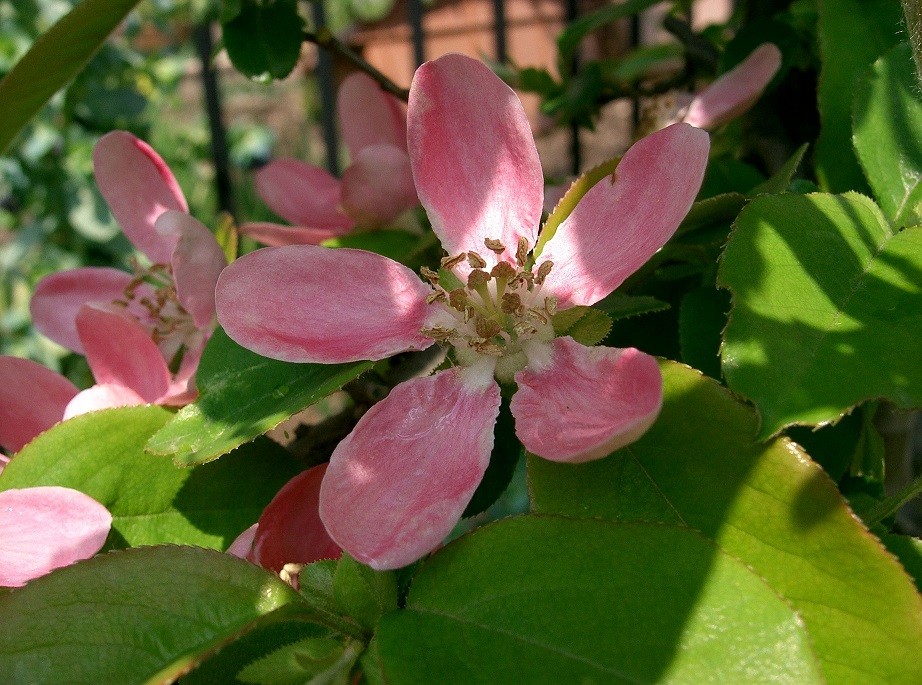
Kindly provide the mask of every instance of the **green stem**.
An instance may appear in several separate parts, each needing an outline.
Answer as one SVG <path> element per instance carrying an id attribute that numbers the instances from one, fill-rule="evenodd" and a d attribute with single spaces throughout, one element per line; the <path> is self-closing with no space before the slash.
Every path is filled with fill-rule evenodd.
<path id="1" fill-rule="evenodd" d="M 901 507 L 915 497 L 922 493 L 922 476 L 921 475 L 901 490 L 886 498 L 864 513 L 862 517 L 868 527 L 871 527 L 897 512 Z"/>
<path id="2" fill-rule="evenodd" d="M 348 46 L 337 38 L 325 27 L 321 27 L 315 32 L 304 31 L 305 40 L 331 52 L 338 54 L 375 80 L 385 92 L 390 93 L 407 103 L 409 96 L 409 91 L 399 86 Z"/>
<path id="3" fill-rule="evenodd" d="M 922 0 L 902 0 L 903 11 L 906 21 L 907 32 L 912 46 L 918 79 L 922 84 Z"/>

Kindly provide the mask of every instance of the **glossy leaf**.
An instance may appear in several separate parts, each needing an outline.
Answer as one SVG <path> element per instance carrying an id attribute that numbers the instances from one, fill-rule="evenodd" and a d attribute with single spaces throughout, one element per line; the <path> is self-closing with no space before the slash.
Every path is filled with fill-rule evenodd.
<path id="1" fill-rule="evenodd" d="M 347 685 L 351 668 L 361 651 L 361 643 L 351 642 L 347 645 L 330 637 L 309 637 L 292 644 L 282 646 L 277 650 L 253 662 L 240 671 L 238 678 L 243 682 L 253 685 L 303 685 L 310 683 L 329 685 Z"/>
<path id="2" fill-rule="evenodd" d="M 917 224 L 922 216 L 922 112 L 922 100 L 909 44 L 904 42 L 877 60 L 862 80 L 855 95 L 853 137 L 855 150 L 876 197 L 885 214 L 900 225 Z"/>
<path id="3" fill-rule="evenodd" d="M 144 451 L 144 443 L 173 416 L 169 411 L 156 406 L 117 408 L 78 416 L 52 428 L 28 444 L 0 474 L 0 490 L 41 485 L 65 486 L 84 492 L 106 506 L 113 515 L 113 532 L 106 543 L 109 548 L 167 543 L 193 544 L 223 550 L 239 533 L 254 522 L 278 490 L 300 470 L 297 463 L 281 447 L 265 439 L 241 449 L 220 462 L 193 469 L 178 468 L 167 457 L 150 455 Z"/>
<path id="4" fill-rule="evenodd" d="M 805 143 L 799 147 L 785 163 L 770 178 L 751 189 L 745 194 L 749 197 L 754 197 L 763 194 L 775 194 L 785 192 L 789 187 L 808 149 L 809 145 Z"/>
<path id="5" fill-rule="evenodd" d="M 822 62 L 819 84 L 818 99 L 822 127 L 815 149 L 817 175 L 822 189 L 834 192 L 866 189 L 866 182 L 851 146 L 852 126 L 852 102 L 859 78 L 872 63 L 898 42 L 902 32 L 900 4 L 891 0 L 824 0 L 818 4 L 819 14 L 818 31 Z"/>
<path id="6" fill-rule="evenodd" d="M 903 570 L 852 514 L 830 478 L 795 445 L 783 437 L 763 444 L 755 441 L 757 422 L 755 414 L 715 382 L 680 364 L 664 363 L 664 407 L 657 423 L 637 442 L 603 460 L 576 466 L 557 465 L 535 458 L 529 460 L 530 483 L 536 511 L 621 521 L 656 521 L 693 527 L 758 574 L 801 615 L 828 683 L 908 683 L 922 680 L 922 664 L 913 656 L 922 650 L 922 600 Z"/>
<path id="7" fill-rule="evenodd" d="M 256 78 L 268 76 L 277 79 L 285 78 L 293 69 L 298 60 L 303 39 L 303 21 L 298 13 L 297 0 L 274 0 L 270 3 L 257 0 L 243 0 L 239 11 L 229 20 L 222 24 L 224 45 L 234 66 L 245 75 Z"/>
<path id="8" fill-rule="evenodd" d="M 292 415 L 330 394 L 371 367 L 371 361 L 336 365 L 298 364 L 266 359 L 236 344 L 219 328 L 206 346 L 196 377 L 201 397 L 196 402 L 183 408 L 169 424 L 155 434 L 147 445 L 147 449 L 155 454 L 170 455 L 178 465 L 192 465 L 211 461 L 273 428 Z"/>
<path id="9" fill-rule="evenodd" d="M 0 83 L 0 147 L 0 155 L 4 152 L 14 137 L 55 93 L 69 82 L 83 67 L 139 0 L 83 0 L 38 39 Z"/>
<path id="10" fill-rule="evenodd" d="M 722 353 L 723 372 L 731 389 L 754 401 L 762 418 L 760 435 L 764 438 L 791 424 L 820 424 L 836 420 L 849 408 L 868 399 L 885 397 L 902 407 L 922 406 L 922 343 L 919 334 L 922 323 L 922 229 L 909 229 L 896 233 L 869 198 L 852 193 L 838 196 L 820 194 L 765 196 L 754 199 L 740 215 L 720 265 L 718 283 L 732 292 L 733 307 L 724 337 Z"/>
<path id="11" fill-rule="evenodd" d="M 369 631 L 373 631 L 380 617 L 397 608 L 398 592 L 395 573 L 388 571 L 376 571 L 360 563 L 344 552 L 338 563 L 333 578 L 333 592 L 336 603 L 343 613 L 353 618 Z"/>
<path id="12" fill-rule="evenodd" d="M 76 684 L 169 682 L 233 637 L 251 629 L 266 617 L 300 609 L 301 599 L 291 588 L 264 570 L 228 555 L 197 548 L 166 546 L 113 552 L 60 570 L 0 598 L 0 670 L 7 685 L 34 685 L 67 682 Z"/>
<path id="13" fill-rule="evenodd" d="M 593 307 L 585 306 L 574 306 L 556 313 L 552 320 L 554 331 L 557 336 L 569 336 L 581 344 L 589 346 L 595 345 L 605 339 L 612 327 L 612 320 L 605 312 Z"/>
<path id="14" fill-rule="evenodd" d="M 383 617 L 376 637 L 386 682 L 396 685 L 431 683 L 435 673 L 443 683 L 598 683 L 707 682 L 821 682 L 809 639 L 796 613 L 754 573 L 693 531 L 681 527 L 639 523 L 630 524 L 527 515 L 493 524 L 457 541 L 437 553 L 416 575 L 404 610 Z"/>

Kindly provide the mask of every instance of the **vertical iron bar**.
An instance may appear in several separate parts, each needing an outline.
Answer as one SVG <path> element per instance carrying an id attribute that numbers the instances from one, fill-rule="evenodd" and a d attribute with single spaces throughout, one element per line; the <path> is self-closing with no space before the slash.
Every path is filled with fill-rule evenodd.
<path id="1" fill-rule="evenodd" d="M 212 64 L 212 53 L 214 48 L 210 23 L 204 23 L 195 27 L 193 35 L 194 44 L 201 66 L 202 85 L 209 127 L 212 157 L 215 170 L 215 183 L 219 210 L 234 215 L 234 201 L 229 169 L 229 159 L 227 139 L 222 112 L 218 75 Z"/>
<path id="2" fill-rule="evenodd" d="M 496 45 L 496 58 L 501 63 L 507 62 L 507 26 L 505 14 L 505 4 L 504 0 L 493 0 L 494 14 L 495 43 Z"/>
<path id="3" fill-rule="evenodd" d="M 582 157 L 579 127 L 575 122 L 570 125 L 571 134 L 570 149 L 572 166 L 571 171 L 574 176 L 579 175 L 582 164 Z M 578 0 L 567 0 L 566 7 L 566 19 L 568 25 L 577 18 L 579 13 L 578 4 Z M 577 73 L 579 59 L 577 54 L 569 66 L 571 74 L 575 75 Z"/>
<path id="4" fill-rule="evenodd" d="M 422 23 L 423 8 L 420 0 L 408 0 L 408 7 L 409 18 L 412 30 L 412 37 L 414 56 L 414 60 L 417 67 L 421 65 L 425 60 L 425 56 L 424 35 Z"/>
<path id="5" fill-rule="evenodd" d="M 318 62 L 316 72 L 320 94 L 321 104 L 321 123 L 326 151 L 327 169 L 334 175 L 339 175 L 340 169 L 339 160 L 335 110 L 335 90 L 333 80 L 332 62 L 329 52 L 319 47 L 318 52 Z M 313 18 L 317 29 L 326 25 L 326 20 L 323 2 L 312 2 Z"/>

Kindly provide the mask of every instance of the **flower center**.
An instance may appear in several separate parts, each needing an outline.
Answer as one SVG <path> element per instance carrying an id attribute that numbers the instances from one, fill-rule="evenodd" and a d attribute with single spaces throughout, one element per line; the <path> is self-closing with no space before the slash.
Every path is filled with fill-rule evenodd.
<path id="1" fill-rule="evenodd" d="M 134 277 L 124 289 L 124 297 L 113 302 L 117 306 L 124 307 L 149 329 L 152 339 L 158 347 L 174 373 L 177 369 L 186 350 L 201 344 L 201 334 L 192 317 L 179 302 L 171 267 L 164 264 L 145 266 L 132 262 Z"/>
<path id="2" fill-rule="evenodd" d="M 530 352 L 555 338 L 551 320 L 556 311 L 556 298 L 542 295 L 542 286 L 554 263 L 546 260 L 539 265 L 530 265 L 528 240 L 521 238 L 515 252 L 515 264 L 501 259 L 487 272 L 487 261 L 478 253 L 472 251 L 444 258 L 440 266 L 456 277 L 457 287 L 447 289 L 436 272 L 424 266 L 421 273 L 434 289 L 427 299 L 430 304 L 441 304 L 439 313 L 421 333 L 441 344 L 453 346 L 458 364 L 469 366 L 487 360 L 495 364 L 494 375 L 502 382 L 511 381 L 515 373 L 526 366 Z M 507 250 L 499 240 L 486 239 L 484 245 L 498 258 Z M 465 261 L 472 268 L 464 281 L 454 270 Z"/>

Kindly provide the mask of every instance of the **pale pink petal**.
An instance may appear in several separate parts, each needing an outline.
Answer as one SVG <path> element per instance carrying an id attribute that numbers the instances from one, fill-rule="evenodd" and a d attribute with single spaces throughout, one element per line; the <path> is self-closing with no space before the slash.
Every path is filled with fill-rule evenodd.
<path id="1" fill-rule="evenodd" d="M 68 419 L 89 412 L 118 407 L 143 405 L 149 403 L 133 390 L 123 386 L 112 384 L 97 384 L 79 393 L 68 403 L 64 412 L 64 418 Z"/>
<path id="2" fill-rule="evenodd" d="M 526 115 L 516 94 L 482 63 L 459 54 L 450 54 L 425 64 L 417 70 L 411 88 L 408 115 L 408 140 L 413 172 L 419 197 L 444 248 L 451 255 L 472 250 L 491 258 L 484 246 L 484 238 L 501 239 L 510 251 L 508 258 L 514 256 L 519 237 L 525 237 L 533 245 L 543 206 L 543 178 L 540 162 Z"/>
<path id="3" fill-rule="evenodd" d="M 90 557 L 101 549 L 110 531 L 112 517 L 106 508 L 85 494 L 68 488 L 49 486 L 21 489 L 13 489 L 0 492 L 0 586 L 17 587 L 59 568 Z"/>
<path id="4" fill-rule="evenodd" d="M 319 517 L 319 495 L 322 481 L 327 468 L 325 463 L 305 471 L 292 479 L 279 491 L 260 516 L 252 548 L 252 560 L 265 568 L 278 572 L 288 563 L 308 564 L 321 559 L 336 559 L 341 555 L 341 548 L 332 541 Z"/>
<path id="5" fill-rule="evenodd" d="M 251 553 L 258 526 L 257 522 L 243 531 L 231 544 L 226 551 L 227 554 L 243 559 L 248 559 Z"/>
<path id="6" fill-rule="evenodd" d="M 12 452 L 17 452 L 37 435 L 62 420 L 67 403 L 78 393 L 78 389 L 65 377 L 33 361 L 9 356 L 0 356 L 0 445 Z"/>
<path id="7" fill-rule="evenodd" d="M 10 457 L 0 453 L 0 473 L 1 475 L 5 467 L 10 461 Z"/>
<path id="8" fill-rule="evenodd" d="M 385 144 L 397 147 L 403 151 L 407 150 L 406 133 L 406 116 L 401 102 L 395 97 L 384 92 L 370 76 L 361 72 L 355 72 L 345 79 L 339 89 L 337 97 L 337 106 L 341 131 L 353 161 L 361 150 L 369 145 Z"/>
<path id="9" fill-rule="evenodd" d="M 335 363 L 363 360 L 378 360 L 402 351 L 425 349 L 432 344 L 432 340 L 420 334 L 429 308 L 425 300 L 431 289 L 407 267 L 377 254 L 353 249 L 334 249 L 302 245 L 257 250 L 235 261 L 222 272 L 216 292 L 218 318 L 228 335 L 241 345 L 270 358 L 296 362 Z"/>
<path id="10" fill-rule="evenodd" d="M 52 340 L 78 353 L 84 353 L 76 328 L 76 316 L 81 307 L 86 303 L 109 304 L 125 297 L 125 290 L 133 279 L 131 274 L 112 268 L 86 267 L 52 274 L 40 280 L 30 302 L 30 310 L 35 328 Z M 138 291 L 140 295 L 150 295 L 152 290 L 143 286 Z M 132 309 L 132 313 L 141 314 L 143 310 Z"/>
<path id="11" fill-rule="evenodd" d="M 482 478 L 489 461 L 493 443 L 493 428 L 499 411 L 500 391 L 495 382 L 471 388 L 456 370 L 448 370 L 429 377 L 413 379 L 396 386 L 387 398 L 373 406 L 359 421 L 352 433 L 335 448 L 320 493 L 320 515 L 331 537 L 354 558 L 377 569 L 393 569 L 407 565 L 437 547 L 457 523 Z"/>
<path id="12" fill-rule="evenodd" d="M 363 148 L 356 156 L 352 165 L 346 169 L 342 179 L 342 202 L 344 210 L 362 226 L 372 226 L 386 223 L 418 204 L 409 158 L 405 152 L 391 145 L 376 145 Z"/>
<path id="13" fill-rule="evenodd" d="M 340 210 L 340 182 L 325 170 L 294 159 L 277 159 L 260 168 L 255 174 L 255 184 L 258 193 L 271 210 L 292 224 L 328 229 L 341 229 L 352 224 L 352 220 Z"/>
<path id="14" fill-rule="evenodd" d="M 89 365 L 98 384 L 112 384 L 131 389 L 147 402 L 154 403 L 161 399 L 166 392 L 170 382 L 169 371 L 159 349 L 152 339 L 149 332 L 132 316 L 112 308 L 104 308 L 87 304 L 78 313 L 77 326 Z"/>
<path id="15" fill-rule="evenodd" d="M 171 258 L 171 262 L 178 300 L 185 310 L 191 314 L 197 327 L 204 327 L 211 325 L 215 316 L 214 289 L 221 271 L 227 264 L 226 256 L 212 233 L 200 222 L 188 214 L 172 211 L 168 211 L 159 217 L 155 225 L 159 233 L 177 237 L 178 241 Z"/>
<path id="16" fill-rule="evenodd" d="M 292 245 L 317 245 L 326 240 L 347 234 L 355 227 L 351 219 L 349 223 L 341 228 L 315 228 L 304 226 L 290 226 L 266 222 L 250 222 L 242 224 L 237 228 L 240 234 L 249 236 L 265 245 L 276 247 Z"/>
<path id="17" fill-rule="evenodd" d="M 550 260 L 554 265 L 543 286 L 557 297 L 561 307 L 593 304 L 609 294 L 642 265 L 669 240 L 690 208 L 700 187 L 708 160 L 709 137 L 706 132 L 686 124 L 675 124 L 641 139 L 630 148 L 620 162 L 613 177 L 604 178 L 591 188 L 561 225 L 546 246 L 538 261 Z"/>
<path id="18" fill-rule="evenodd" d="M 173 376 L 167 391 L 157 403 L 162 405 L 177 406 L 183 406 L 192 402 L 199 396 L 195 381 L 195 375 L 207 342 L 213 331 L 200 331 L 200 342 L 186 340 L 187 345 L 179 368 Z"/>
<path id="19" fill-rule="evenodd" d="M 713 129 L 733 119 L 746 111 L 755 103 L 781 66 L 782 55 L 777 46 L 771 43 L 764 43 L 757 48 L 741 63 L 723 75 L 702 91 L 692 100 L 682 121 L 694 126 L 705 129 Z"/>
<path id="20" fill-rule="evenodd" d="M 511 410 L 515 418 L 516 433 L 524 446 L 532 453 L 552 461 L 582 462 L 601 458 L 639 438 L 655 421 L 662 405 L 662 382 L 660 370 L 654 358 L 633 348 L 623 349 L 583 346 L 567 336 L 553 341 L 550 364 L 543 368 L 529 367 L 515 374 L 518 389 L 511 401 Z"/>
<path id="21" fill-rule="evenodd" d="M 155 220 L 166 210 L 188 211 L 187 203 L 173 175 L 161 157 L 146 143 L 125 131 L 114 131 L 100 138 L 93 152 L 94 170 L 97 184 L 117 221 L 130 241 L 154 263 L 168 264 L 176 239 L 162 236 L 154 228 Z"/>

